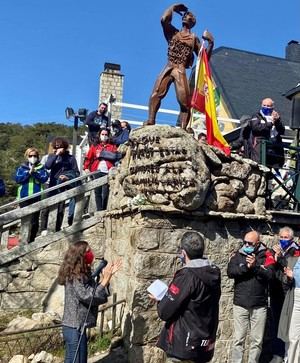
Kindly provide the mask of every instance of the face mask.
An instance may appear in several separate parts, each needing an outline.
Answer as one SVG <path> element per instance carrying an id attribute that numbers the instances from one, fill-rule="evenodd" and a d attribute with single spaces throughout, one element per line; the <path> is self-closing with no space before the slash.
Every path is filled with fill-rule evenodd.
<path id="1" fill-rule="evenodd" d="M 186 263 L 186 259 L 184 254 L 182 253 L 176 257 L 180 258 L 179 259 L 182 265 L 185 265 Z"/>
<path id="2" fill-rule="evenodd" d="M 104 142 L 106 142 L 108 140 L 108 136 L 106 135 L 100 135 L 100 140 Z"/>
<path id="3" fill-rule="evenodd" d="M 279 242 L 282 249 L 284 250 L 291 244 L 292 240 L 290 240 L 280 239 Z"/>
<path id="4" fill-rule="evenodd" d="M 246 254 L 250 254 L 249 255 L 253 253 L 255 249 L 253 246 L 245 246 L 244 245 L 243 250 Z"/>
<path id="5" fill-rule="evenodd" d="M 94 255 L 92 251 L 91 250 L 87 250 L 89 251 L 86 251 L 84 256 L 85 262 L 87 265 L 91 265 L 94 259 Z"/>
<path id="6" fill-rule="evenodd" d="M 273 108 L 271 107 L 265 107 L 264 105 L 261 109 L 262 113 L 266 116 L 271 116 L 272 112 L 273 112 Z"/>
<path id="7" fill-rule="evenodd" d="M 29 157 L 28 159 L 29 163 L 34 164 L 37 162 L 38 158 L 36 157 Z"/>

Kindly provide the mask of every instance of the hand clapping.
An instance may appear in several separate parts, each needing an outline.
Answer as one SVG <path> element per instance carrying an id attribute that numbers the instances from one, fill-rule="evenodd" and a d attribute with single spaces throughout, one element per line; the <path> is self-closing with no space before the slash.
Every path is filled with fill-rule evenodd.
<path id="1" fill-rule="evenodd" d="M 101 285 L 105 287 L 106 286 L 108 285 L 112 277 L 122 266 L 122 260 L 120 259 L 116 260 L 116 261 L 108 263 L 106 267 L 103 269 L 102 276 Z"/>

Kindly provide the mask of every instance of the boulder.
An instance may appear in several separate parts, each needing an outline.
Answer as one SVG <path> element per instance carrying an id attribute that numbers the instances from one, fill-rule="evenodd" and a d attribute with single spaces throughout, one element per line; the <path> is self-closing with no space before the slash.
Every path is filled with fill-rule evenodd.
<path id="1" fill-rule="evenodd" d="M 138 209 L 145 205 L 154 209 L 158 207 L 162 210 L 180 210 L 190 212 L 198 210 L 208 212 L 212 211 L 221 212 L 237 212 L 235 207 L 239 205 L 239 210 L 253 210 L 251 206 L 245 207 L 245 195 L 254 203 L 256 196 L 263 196 L 264 184 L 264 172 L 257 163 L 239 156 L 227 156 L 220 150 L 205 144 L 201 145 L 188 133 L 181 129 L 168 126 L 156 126 L 139 128 L 132 131 L 127 146 L 124 150 L 125 155 L 121 163 L 110 178 L 110 194 L 108 210 Z M 238 198 L 244 198 L 239 204 Z"/>
<path id="2" fill-rule="evenodd" d="M 27 363 L 28 361 L 27 357 L 22 355 L 17 355 L 13 356 L 10 360 L 9 363 Z"/>
<path id="3" fill-rule="evenodd" d="M 35 355 L 32 360 L 31 363 L 52 363 L 56 360 L 55 359 L 52 354 L 46 352 L 46 351 L 42 351 L 36 354 Z"/>

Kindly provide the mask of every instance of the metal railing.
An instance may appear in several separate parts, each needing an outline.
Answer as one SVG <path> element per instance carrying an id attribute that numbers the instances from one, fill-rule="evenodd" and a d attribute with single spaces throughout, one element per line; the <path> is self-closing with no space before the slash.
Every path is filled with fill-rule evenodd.
<path id="1" fill-rule="evenodd" d="M 270 173 L 267 174 L 267 181 L 268 185 L 267 192 L 267 203 L 268 209 L 283 209 L 292 210 L 298 212 L 300 211 L 300 147 L 292 146 L 285 142 L 275 145 L 271 142 L 267 140 L 261 140 L 260 158 L 261 164 L 270 168 Z M 276 164 L 273 165 L 268 162 L 268 155 L 281 158 L 281 155 L 277 154 L 279 148 L 283 148 L 285 153 L 285 163 L 283 167 L 276 167 Z M 291 162 L 295 164 L 292 168 Z M 270 149 L 272 150 L 272 154 L 270 154 Z"/>
<path id="2" fill-rule="evenodd" d="M 64 346 L 62 334 L 62 325 L 60 324 L 27 330 L 22 330 L 5 333 L 0 333 L 0 363 L 8 363 L 13 356 L 20 354 L 28 357 L 32 354 L 36 354 L 41 351 L 45 351 L 54 355 L 58 354 L 62 355 Z M 88 335 L 90 343 L 98 337 L 103 337 L 103 335 L 108 333 L 112 336 L 120 330 L 126 301 L 125 299 L 117 300 L 117 295 L 115 292 L 112 297 L 112 303 L 103 305 L 99 309 L 100 319 L 100 324 L 96 328 L 97 335 L 91 336 L 88 331 Z M 111 310 L 111 325 L 104 328 L 104 318 L 108 310 Z M 117 311 L 117 306 L 121 305 L 118 313 Z"/>

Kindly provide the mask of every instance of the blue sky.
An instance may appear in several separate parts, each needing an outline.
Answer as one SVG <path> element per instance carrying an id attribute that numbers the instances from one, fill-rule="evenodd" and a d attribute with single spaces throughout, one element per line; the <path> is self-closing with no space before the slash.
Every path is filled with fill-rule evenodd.
<path id="1" fill-rule="evenodd" d="M 77 109 L 84 106 L 90 110 L 96 109 L 98 97 L 98 80 L 105 62 L 109 62 L 121 64 L 121 71 L 125 75 L 124 92 L 124 102 L 147 105 L 154 81 L 166 62 L 166 43 L 161 30 L 160 17 L 164 10 L 174 2 L 164 0 L 156 1 L 118 0 L 106 2 L 98 0 L 0 0 L 0 44 L 1 48 L 0 87 L 0 122 L 17 122 L 32 123 L 42 121 L 66 122 L 64 112 L 67 105 Z M 299 22 L 300 0 L 276 1 L 267 0 L 237 1 L 206 0 L 198 1 L 191 0 L 184 2 L 197 17 L 197 24 L 193 31 L 200 36 L 205 28 L 209 29 L 215 36 L 215 47 L 225 46 L 284 58 L 286 43 L 291 40 L 300 40 L 300 27 Z M 177 103 L 172 91 L 163 102 L 162 108 L 177 109 Z M 175 25 L 180 26 L 179 16 L 175 15 Z M 130 111 L 125 111 L 123 117 L 127 118 L 131 116 Z"/>

